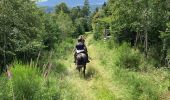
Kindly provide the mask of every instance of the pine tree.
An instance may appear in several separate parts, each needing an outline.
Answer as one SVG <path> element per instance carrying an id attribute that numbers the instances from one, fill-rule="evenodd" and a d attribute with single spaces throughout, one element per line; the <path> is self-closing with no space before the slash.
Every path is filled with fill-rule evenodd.
<path id="1" fill-rule="evenodd" d="M 90 12 L 90 9 L 89 2 L 90 1 L 86 0 L 84 1 L 84 5 L 82 9 L 82 14 L 83 12 L 84 17 L 87 16 L 89 16 Z"/>

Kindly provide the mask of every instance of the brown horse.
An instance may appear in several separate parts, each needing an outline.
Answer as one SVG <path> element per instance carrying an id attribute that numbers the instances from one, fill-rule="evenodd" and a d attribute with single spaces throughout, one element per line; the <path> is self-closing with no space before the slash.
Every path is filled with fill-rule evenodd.
<path id="1" fill-rule="evenodd" d="M 77 58 L 76 61 L 77 68 L 76 69 L 80 72 L 83 66 L 83 73 L 85 78 L 85 73 L 87 60 L 87 55 L 83 53 L 80 53 L 76 55 L 78 56 L 75 58 Z"/>

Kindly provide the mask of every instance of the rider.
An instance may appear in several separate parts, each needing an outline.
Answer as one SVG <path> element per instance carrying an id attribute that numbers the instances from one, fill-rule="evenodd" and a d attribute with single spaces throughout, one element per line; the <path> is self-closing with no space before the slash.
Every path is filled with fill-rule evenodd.
<path id="1" fill-rule="evenodd" d="M 85 44 L 85 41 L 82 35 L 80 37 L 79 35 L 78 42 L 75 47 L 74 61 L 75 64 L 76 62 L 76 57 L 78 53 L 85 53 L 87 56 L 87 63 L 89 63 L 90 62 L 88 58 L 88 53 L 87 48 Z"/>

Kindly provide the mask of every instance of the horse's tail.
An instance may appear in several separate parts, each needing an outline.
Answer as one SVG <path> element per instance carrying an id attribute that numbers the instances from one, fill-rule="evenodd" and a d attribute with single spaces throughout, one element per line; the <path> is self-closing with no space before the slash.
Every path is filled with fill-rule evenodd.
<path id="1" fill-rule="evenodd" d="M 87 59 L 86 61 L 87 57 L 86 54 L 82 53 L 79 53 L 77 56 L 77 65 L 86 65 L 87 61 Z"/>

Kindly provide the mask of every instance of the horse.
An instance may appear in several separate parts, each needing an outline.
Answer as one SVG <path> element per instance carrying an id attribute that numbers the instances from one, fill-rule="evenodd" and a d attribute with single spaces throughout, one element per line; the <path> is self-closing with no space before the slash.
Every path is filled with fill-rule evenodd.
<path id="1" fill-rule="evenodd" d="M 78 53 L 76 58 L 76 62 L 77 68 L 76 69 L 80 72 L 83 67 L 83 73 L 85 78 L 85 73 L 87 61 L 87 55 L 84 53 Z"/>

